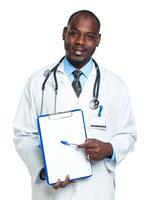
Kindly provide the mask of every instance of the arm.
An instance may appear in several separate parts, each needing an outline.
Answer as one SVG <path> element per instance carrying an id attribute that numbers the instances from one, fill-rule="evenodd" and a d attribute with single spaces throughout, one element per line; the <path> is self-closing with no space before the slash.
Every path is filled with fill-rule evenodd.
<path id="1" fill-rule="evenodd" d="M 118 164 L 131 152 L 133 151 L 135 142 L 137 138 L 137 136 L 135 122 L 133 114 L 132 109 L 131 103 L 128 91 L 126 87 L 124 85 L 123 88 L 122 88 L 118 99 L 117 100 L 117 104 L 119 105 L 117 111 L 115 118 L 115 121 L 114 132 L 109 142 L 110 142 L 113 148 L 114 156 L 114 160 L 112 160 L 112 162 L 108 159 L 105 160 L 107 166 L 112 172 Z"/>
<path id="2" fill-rule="evenodd" d="M 112 130 L 113 132 L 111 137 L 109 141 L 107 142 L 100 141 L 96 139 L 89 139 L 84 143 L 80 145 L 77 146 L 80 148 L 84 148 L 85 150 L 86 156 L 92 160 L 105 160 L 105 163 L 109 170 L 113 171 L 117 165 L 123 159 L 127 156 L 127 154 L 133 150 L 135 141 L 136 139 L 136 130 L 134 122 L 130 100 L 127 90 L 124 86 L 117 96 L 118 98 L 113 101 L 114 107 L 112 104 L 111 106 L 112 110 L 111 111 L 110 121 L 112 122 Z M 107 130 L 108 132 L 108 127 Z"/>
<path id="3" fill-rule="evenodd" d="M 43 167 L 42 155 L 41 150 L 39 147 L 39 143 L 37 131 L 36 122 L 37 115 L 36 110 L 35 103 L 35 99 L 31 85 L 31 84 L 30 80 L 27 84 L 25 89 L 22 95 L 18 109 L 16 115 L 14 122 L 14 131 L 15 135 L 14 140 L 16 150 L 26 165 L 32 178 L 32 181 L 37 181 L 37 178 L 40 171 Z"/>

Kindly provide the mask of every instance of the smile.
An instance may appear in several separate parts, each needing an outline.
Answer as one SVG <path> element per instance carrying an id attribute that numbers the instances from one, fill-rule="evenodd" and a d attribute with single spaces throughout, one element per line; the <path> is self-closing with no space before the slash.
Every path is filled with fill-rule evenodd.
<path id="1" fill-rule="evenodd" d="M 76 55 L 81 55 L 86 52 L 86 49 L 81 47 L 77 47 L 79 48 L 73 48 L 73 52 L 74 51 Z"/>

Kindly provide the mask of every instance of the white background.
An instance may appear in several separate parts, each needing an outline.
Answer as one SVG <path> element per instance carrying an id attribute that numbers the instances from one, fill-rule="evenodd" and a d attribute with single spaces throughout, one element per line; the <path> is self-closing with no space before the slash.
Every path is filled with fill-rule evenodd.
<path id="1" fill-rule="evenodd" d="M 62 37 L 62 29 L 66 24 L 69 16 L 75 11 L 81 9 L 88 9 L 96 13 L 100 20 L 102 25 L 101 29 L 102 39 L 101 43 L 94 56 L 97 61 L 105 67 L 112 71 L 122 78 L 129 88 L 135 116 L 138 133 L 138 140 L 135 147 L 135 151 L 126 158 L 117 169 L 116 200 L 131 200 L 145 199 L 146 161 L 145 151 L 146 135 L 145 121 L 146 101 L 145 89 L 146 81 L 145 74 L 146 60 L 144 55 L 146 51 L 146 24 L 145 22 L 146 16 L 144 0 L 87 0 L 57 0 L 50 1 L 48 0 L 1 0 L 0 3 L 0 94 L 0 107 L 1 117 L 0 156 L 1 162 L 0 167 L 1 193 L 2 199 L 31 200 L 31 189 L 30 178 L 25 165 L 15 152 L 14 145 L 12 141 L 13 136 L 12 125 L 14 117 L 23 88 L 28 78 L 32 73 L 45 66 L 60 59 L 64 52 Z"/>

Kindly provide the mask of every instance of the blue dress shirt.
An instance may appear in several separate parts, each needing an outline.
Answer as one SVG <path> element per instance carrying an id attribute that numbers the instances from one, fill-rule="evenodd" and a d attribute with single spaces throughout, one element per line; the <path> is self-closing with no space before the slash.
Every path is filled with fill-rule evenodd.
<path id="1" fill-rule="evenodd" d="M 83 88 L 89 76 L 89 75 L 93 68 L 93 63 L 92 59 L 90 59 L 87 64 L 80 69 L 82 72 L 83 73 L 80 78 L 80 82 L 82 87 Z M 74 74 L 73 76 L 72 72 L 77 69 L 66 59 L 68 58 L 65 58 L 63 62 L 64 62 L 64 70 L 68 77 L 71 83 L 72 83 L 74 79 Z"/>

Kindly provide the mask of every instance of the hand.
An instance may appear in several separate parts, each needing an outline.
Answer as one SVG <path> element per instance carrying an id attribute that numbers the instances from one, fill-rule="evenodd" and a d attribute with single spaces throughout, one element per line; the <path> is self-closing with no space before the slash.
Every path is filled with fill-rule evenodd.
<path id="1" fill-rule="evenodd" d="M 64 181 L 61 181 L 59 178 L 57 182 L 55 182 L 57 183 L 53 185 L 54 189 L 62 188 L 66 187 L 70 182 L 71 184 L 70 178 L 69 180 L 69 175 L 67 175 Z"/>
<path id="2" fill-rule="evenodd" d="M 45 171 L 45 169 L 43 167 L 40 172 L 40 179 L 42 180 L 46 180 Z"/>
<path id="3" fill-rule="evenodd" d="M 84 148 L 85 150 L 86 155 L 89 159 L 98 161 L 108 157 L 111 157 L 113 153 L 113 149 L 111 144 L 106 142 L 101 141 L 96 139 L 88 139 L 82 144 L 78 145 L 78 148 Z"/>

